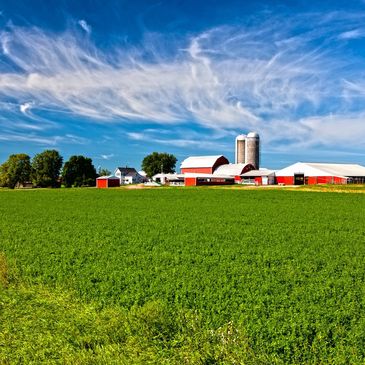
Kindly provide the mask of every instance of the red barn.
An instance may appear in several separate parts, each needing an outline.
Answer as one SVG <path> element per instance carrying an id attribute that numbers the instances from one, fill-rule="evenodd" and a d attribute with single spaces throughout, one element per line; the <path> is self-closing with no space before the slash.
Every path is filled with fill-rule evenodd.
<path id="1" fill-rule="evenodd" d="M 96 179 L 96 187 L 98 188 L 102 188 L 119 187 L 120 185 L 120 180 L 118 177 L 114 176 L 101 176 Z"/>
<path id="2" fill-rule="evenodd" d="M 195 156 L 189 157 L 182 162 L 181 167 L 181 173 L 185 174 L 186 173 L 195 173 L 212 174 L 218 167 L 222 165 L 229 164 L 228 159 L 222 155 L 217 156 Z"/>

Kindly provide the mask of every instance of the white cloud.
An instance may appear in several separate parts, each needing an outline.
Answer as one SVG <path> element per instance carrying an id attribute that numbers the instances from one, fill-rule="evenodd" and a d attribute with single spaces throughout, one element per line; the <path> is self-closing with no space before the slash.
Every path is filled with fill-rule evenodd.
<path id="1" fill-rule="evenodd" d="M 32 103 L 31 102 L 27 102 L 25 103 L 20 105 L 20 107 L 19 107 L 21 112 L 24 114 L 26 114 L 27 111 L 32 107 Z"/>
<path id="2" fill-rule="evenodd" d="M 80 26 L 86 33 L 91 34 L 92 29 L 90 25 L 84 20 L 79 20 L 78 23 Z"/>
<path id="3" fill-rule="evenodd" d="M 120 46 L 106 52 L 99 50 L 90 40 L 70 31 L 60 35 L 51 34 L 36 28 L 9 27 L 9 30 L 0 32 L 0 40 L 4 61 L 0 73 L 0 99 L 33 100 L 20 105 L 20 113 L 30 113 L 31 109 L 41 108 L 67 112 L 103 123 L 115 123 L 147 121 L 174 127 L 194 123 L 212 130 L 258 130 L 270 141 L 275 142 L 274 135 L 306 143 L 329 143 L 337 141 L 335 133 L 331 133 L 331 128 L 343 127 L 338 118 L 329 117 L 330 113 L 354 124 L 354 129 L 364 139 L 365 133 L 351 108 L 354 95 L 364 97 L 352 86 L 359 77 L 356 70 L 348 67 L 353 60 L 339 53 L 335 42 L 328 49 L 328 41 L 339 28 L 339 21 L 331 25 L 337 15 L 333 14 L 325 19 L 318 16 L 290 19 L 272 19 L 245 27 L 219 27 L 167 45 L 165 40 L 159 36 L 151 37 L 142 49 Z M 342 37 L 359 36 L 361 17 L 347 17 L 353 28 L 352 35 L 346 22 L 343 27 Z M 198 143 L 199 139 L 181 137 L 173 141 L 177 145 L 185 146 L 191 143 Z M 78 23 L 88 34 L 92 29 L 83 19 Z M 129 133 L 129 138 L 136 140 L 143 137 L 136 133 Z M 170 140 L 159 137 L 158 142 L 168 144 Z M 299 23 L 303 30 L 300 34 L 294 32 Z M 327 139 L 321 131 L 321 125 L 327 132 Z M 302 111 L 308 116 L 303 120 Z M 352 138 L 352 134 L 346 134 L 346 138 Z M 6 62 L 10 65 L 6 70 Z"/>
<path id="4" fill-rule="evenodd" d="M 363 38 L 365 37 L 365 29 L 356 29 L 348 31 L 341 33 L 338 37 L 339 39 L 346 40 L 356 39 Z"/>
<path id="5" fill-rule="evenodd" d="M 101 157 L 101 159 L 105 160 L 109 160 L 116 155 L 112 154 L 103 154 L 99 157 Z"/>

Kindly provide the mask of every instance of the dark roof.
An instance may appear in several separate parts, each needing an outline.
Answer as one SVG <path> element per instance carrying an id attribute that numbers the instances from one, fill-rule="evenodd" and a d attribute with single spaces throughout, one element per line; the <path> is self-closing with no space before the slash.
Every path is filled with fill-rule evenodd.
<path id="1" fill-rule="evenodd" d="M 130 175 L 137 174 L 137 172 L 135 168 L 125 167 L 119 167 L 117 168 L 121 173 L 121 174 L 125 176 Z"/>

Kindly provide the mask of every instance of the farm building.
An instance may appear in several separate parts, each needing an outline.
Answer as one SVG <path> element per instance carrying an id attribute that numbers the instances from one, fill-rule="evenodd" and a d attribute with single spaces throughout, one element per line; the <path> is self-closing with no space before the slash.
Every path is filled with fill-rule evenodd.
<path id="1" fill-rule="evenodd" d="M 227 176 L 234 177 L 236 182 L 240 182 L 241 180 L 241 175 L 249 171 L 254 169 L 254 166 L 251 164 L 239 163 L 235 163 L 237 164 L 225 164 L 220 166 L 215 170 L 213 174 L 217 176 Z"/>
<path id="2" fill-rule="evenodd" d="M 229 164 L 228 159 L 222 155 L 216 156 L 195 156 L 189 157 L 182 162 L 181 167 L 181 173 L 185 174 L 186 173 L 193 173 L 212 174 L 218 167 L 222 165 Z"/>
<path id="3" fill-rule="evenodd" d="M 120 183 L 121 185 L 128 184 L 141 183 L 147 181 L 146 177 L 143 176 L 138 173 L 135 168 L 125 167 L 119 167 L 115 170 L 114 175 L 116 176 L 120 179 Z"/>
<path id="4" fill-rule="evenodd" d="M 182 174 L 168 173 L 161 173 L 154 175 L 152 178 L 152 180 L 158 183 L 165 185 L 172 185 L 179 186 L 184 185 L 184 175 Z"/>
<path id="5" fill-rule="evenodd" d="M 235 183 L 234 177 L 226 175 L 205 174 L 203 173 L 187 173 L 184 175 L 185 185 L 186 186 L 190 186 L 213 185 L 231 185 Z"/>
<path id="6" fill-rule="evenodd" d="M 242 180 L 240 181 L 244 184 L 266 185 L 271 185 L 275 184 L 275 171 L 263 168 L 263 169 L 256 170 L 252 170 L 244 173 L 240 176 Z"/>
<path id="7" fill-rule="evenodd" d="M 283 169 L 276 172 L 276 179 L 278 184 L 294 185 L 313 184 L 336 184 L 359 183 L 365 183 L 365 167 L 357 164 L 339 164 L 317 163 L 306 163 L 298 162 Z"/>
<path id="8" fill-rule="evenodd" d="M 119 187 L 120 185 L 120 179 L 117 177 L 112 175 L 110 176 L 102 176 L 97 178 L 96 181 L 96 187 L 98 188 L 102 188 Z"/>

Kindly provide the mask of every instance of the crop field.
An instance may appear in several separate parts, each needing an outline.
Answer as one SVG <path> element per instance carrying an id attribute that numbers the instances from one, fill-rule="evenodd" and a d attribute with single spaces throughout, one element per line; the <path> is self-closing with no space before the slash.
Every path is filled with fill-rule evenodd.
<path id="1" fill-rule="evenodd" d="M 68 189 L 18 191 L 0 190 L 0 364 L 28 363 L 69 364 L 364 364 L 365 355 L 365 194 L 252 189 L 161 188 L 144 190 L 125 190 Z"/>

